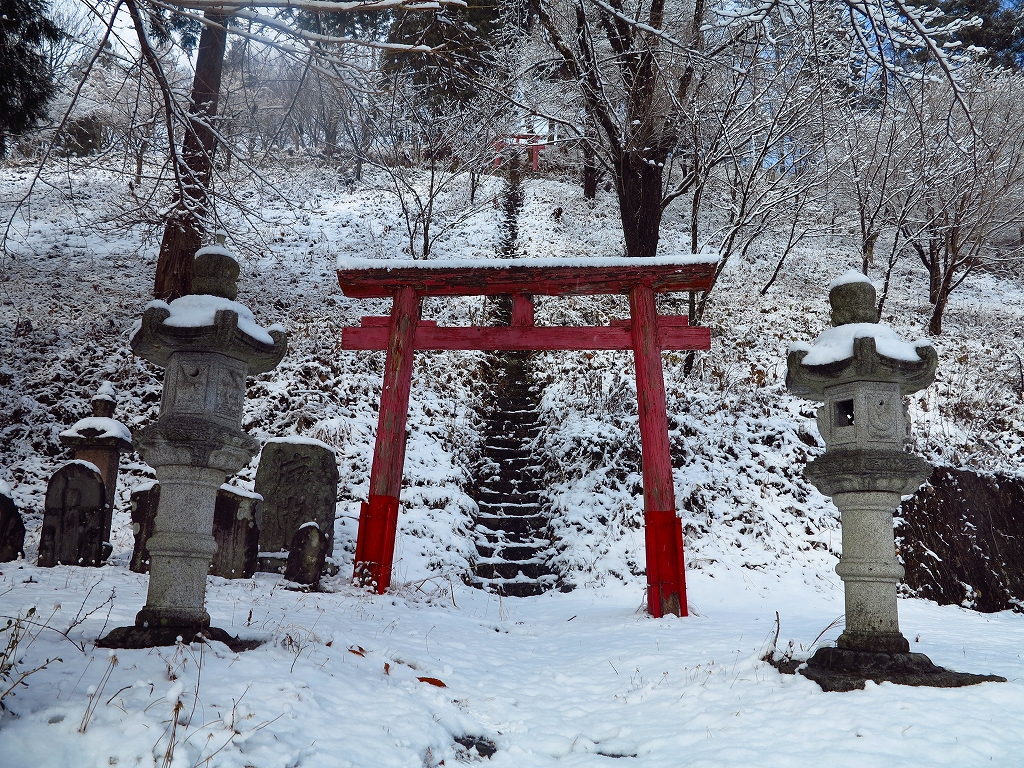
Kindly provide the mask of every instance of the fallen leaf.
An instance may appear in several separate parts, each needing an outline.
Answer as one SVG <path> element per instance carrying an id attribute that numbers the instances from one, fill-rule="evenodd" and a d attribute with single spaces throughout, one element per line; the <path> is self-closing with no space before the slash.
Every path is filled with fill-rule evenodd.
<path id="1" fill-rule="evenodd" d="M 348 648 L 349 652 L 362 657 L 365 657 L 366 653 L 365 649 L 359 646 L 354 647 L 356 648 Z"/>
<path id="2" fill-rule="evenodd" d="M 384 671 L 386 675 L 390 675 L 390 664 L 386 662 L 384 664 Z"/>
<path id="3" fill-rule="evenodd" d="M 434 686 L 442 688 L 447 688 L 446 684 L 440 680 L 436 678 L 430 677 L 418 677 L 417 680 L 421 682 L 427 683 Z"/>

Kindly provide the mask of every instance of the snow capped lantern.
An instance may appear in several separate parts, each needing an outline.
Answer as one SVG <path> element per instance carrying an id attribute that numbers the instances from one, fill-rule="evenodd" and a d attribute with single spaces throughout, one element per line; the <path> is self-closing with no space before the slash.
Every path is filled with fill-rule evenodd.
<path id="1" fill-rule="evenodd" d="M 148 305 L 130 341 L 134 353 L 166 369 L 159 420 L 137 433 L 135 443 L 145 461 L 154 467 L 161 489 L 153 534 L 147 544 L 150 554 L 150 580 L 146 606 L 137 614 L 135 627 L 116 629 L 102 642 L 109 647 L 142 647 L 173 644 L 177 635 L 189 639 L 197 632 L 230 642 L 231 638 L 221 630 L 210 630 L 210 618 L 204 607 L 207 570 L 216 547 L 212 533 L 216 493 L 227 476 L 244 467 L 259 448 L 258 441 L 241 431 L 246 377 L 274 369 L 285 355 L 288 338 L 282 326 L 260 327 L 248 307 L 236 301 L 239 266 L 231 252 L 219 244 L 197 251 L 193 287 L 196 292 L 170 302 L 154 301 Z"/>
<path id="2" fill-rule="evenodd" d="M 925 388 L 932 383 L 937 363 L 937 355 L 929 342 L 920 340 L 912 344 L 902 341 L 890 327 L 877 322 L 874 287 L 865 275 L 853 270 L 829 285 L 833 327 L 824 331 L 811 345 L 795 341 L 789 348 L 787 386 L 790 392 L 822 401 L 826 404 L 818 410 L 818 427 L 829 449 L 902 451 L 908 437 L 909 424 L 901 397 Z"/>
<path id="3" fill-rule="evenodd" d="M 846 627 L 833 647 L 820 647 L 801 672 L 829 691 L 862 688 L 866 679 L 916 685 L 955 687 L 997 678 L 952 672 L 936 666 L 923 654 L 913 653 L 898 624 L 896 585 L 905 573 L 895 556 L 893 516 L 902 495 L 914 492 L 931 472 L 925 459 L 905 452 L 910 428 L 902 397 L 925 388 L 933 381 L 937 363 L 937 353 L 927 341 L 905 343 L 892 329 L 877 322 L 874 287 L 866 277 L 852 270 L 829 285 L 833 327 L 822 332 L 813 344 L 792 343 L 787 359 L 789 391 L 824 403 L 817 412 L 818 427 L 826 443 L 826 452 L 808 464 L 803 474 L 824 494 L 831 496 L 842 517 L 842 557 L 836 569 L 845 586 Z"/>

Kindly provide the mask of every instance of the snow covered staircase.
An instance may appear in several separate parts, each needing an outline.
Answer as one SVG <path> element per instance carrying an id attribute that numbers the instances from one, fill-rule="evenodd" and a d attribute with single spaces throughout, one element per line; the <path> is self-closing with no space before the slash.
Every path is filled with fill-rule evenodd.
<path id="1" fill-rule="evenodd" d="M 473 585 L 507 596 L 534 596 L 553 587 L 556 579 L 547 565 L 551 543 L 547 533 L 549 522 L 544 511 L 543 470 L 535 455 L 534 444 L 540 430 L 538 405 L 539 395 L 529 376 L 529 353 L 508 352 L 493 355 L 488 372 L 492 385 L 489 407 L 485 422 L 482 455 L 475 491 L 479 512 L 475 519 L 476 545 L 479 557 L 474 564 L 471 579 Z"/>

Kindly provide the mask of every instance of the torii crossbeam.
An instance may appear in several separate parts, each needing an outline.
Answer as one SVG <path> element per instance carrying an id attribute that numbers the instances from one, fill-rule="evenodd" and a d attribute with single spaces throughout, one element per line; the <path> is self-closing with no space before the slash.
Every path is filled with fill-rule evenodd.
<path id="1" fill-rule="evenodd" d="M 343 350 L 387 350 L 368 502 L 362 504 L 355 557 L 354 579 L 383 593 L 390 585 L 405 448 L 405 433 L 414 350 L 634 350 L 642 452 L 649 613 L 654 616 L 687 615 L 682 529 L 676 514 L 661 351 L 710 349 L 710 329 L 689 326 L 686 317 L 657 315 L 655 293 L 674 291 L 707 291 L 716 271 L 715 259 L 704 256 L 685 257 L 562 259 L 525 259 L 474 261 L 391 261 L 339 259 L 337 275 L 344 295 L 356 298 L 394 298 L 390 317 L 363 317 L 361 326 L 342 329 Z M 629 294 L 630 318 L 595 327 L 538 327 L 534 323 L 532 296 L 600 295 Z M 512 325 L 500 327 L 438 327 L 435 322 L 419 319 L 421 298 L 427 296 L 504 295 L 513 296 Z"/>

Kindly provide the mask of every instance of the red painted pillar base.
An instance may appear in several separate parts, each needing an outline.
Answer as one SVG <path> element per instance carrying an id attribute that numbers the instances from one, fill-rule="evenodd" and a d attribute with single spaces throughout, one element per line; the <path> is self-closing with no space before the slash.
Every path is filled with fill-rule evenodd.
<path id="1" fill-rule="evenodd" d="M 648 610 L 652 616 L 659 617 L 669 614 L 687 616 L 684 557 L 681 521 L 674 510 L 664 511 L 645 511 L 645 530 L 648 572 Z"/>
<path id="2" fill-rule="evenodd" d="M 394 543 L 396 534 L 399 502 L 397 497 L 370 495 L 369 502 L 363 502 L 361 508 L 353 577 L 356 584 L 372 588 L 379 594 L 383 594 L 390 585 Z"/>

